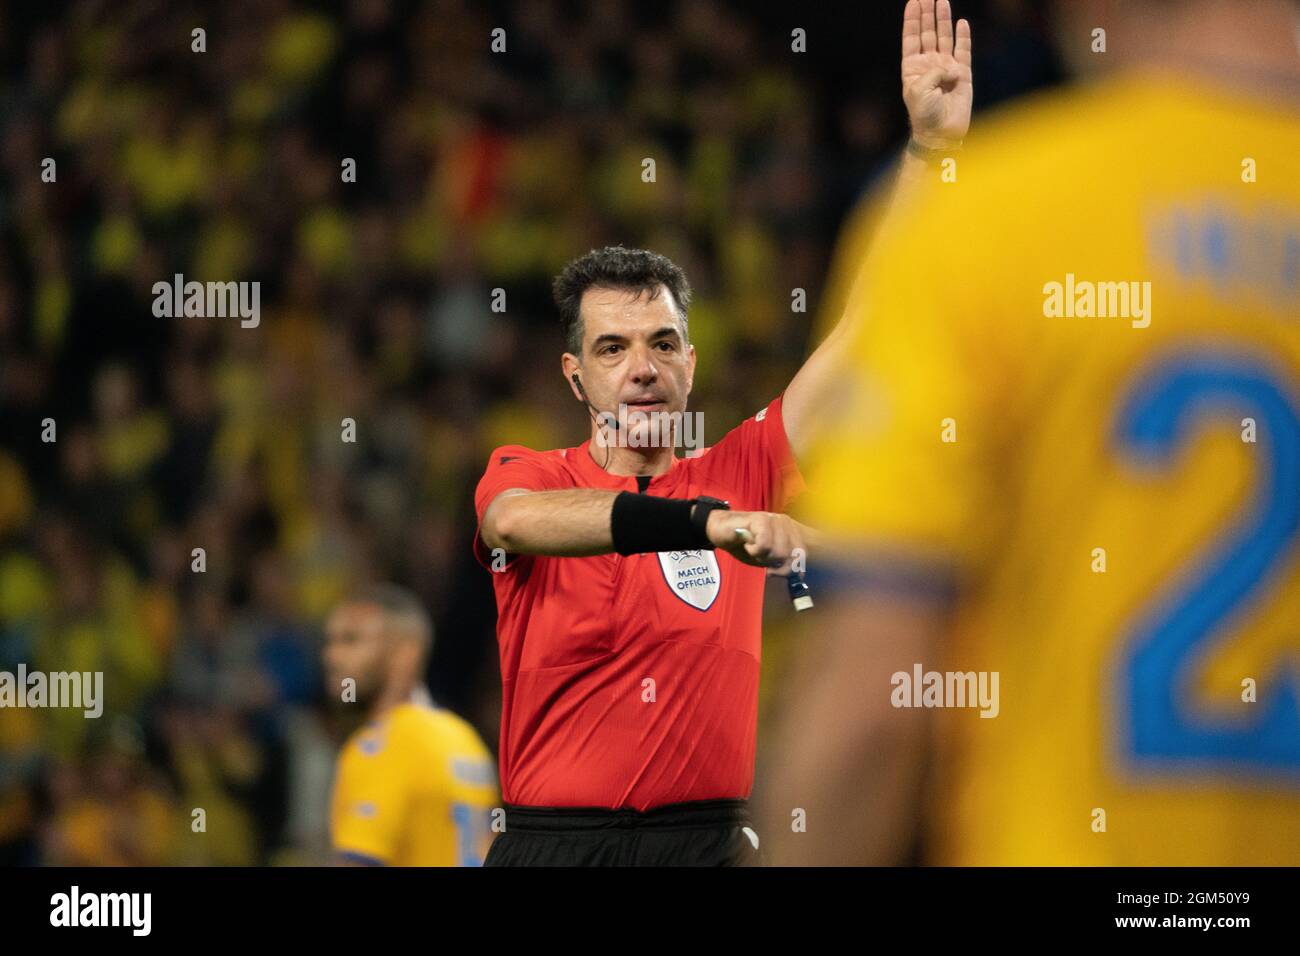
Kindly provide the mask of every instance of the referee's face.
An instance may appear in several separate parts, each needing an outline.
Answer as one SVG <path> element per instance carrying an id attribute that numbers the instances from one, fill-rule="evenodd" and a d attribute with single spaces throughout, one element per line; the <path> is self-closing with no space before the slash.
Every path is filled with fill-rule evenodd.
<path id="1" fill-rule="evenodd" d="M 655 297 L 625 289 L 594 287 L 584 293 L 580 306 L 583 334 L 583 354 L 581 360 L 567 352 L 563 359 L 566 379 L 576 372 L 581 379 L 588 398 L 597 411 L 620 415 L 620 406 L 626 406 L 630 436 L 641 430 L 647 439 L 655 434 L 648 418 L 655 413 L 684 412 L 692 385 L 696 359 L 694 348 L 685 341 L 685 329 L 671 292 L 663 285 Z M 647 447 L 651 441 L 640 442 Z"/>

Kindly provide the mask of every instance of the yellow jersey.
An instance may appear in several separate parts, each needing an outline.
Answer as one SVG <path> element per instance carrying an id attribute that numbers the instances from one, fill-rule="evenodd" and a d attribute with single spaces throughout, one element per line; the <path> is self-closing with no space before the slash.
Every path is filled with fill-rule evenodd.
<path id="1" fill-rule="evenodd" d="M 494 765 L 484 744 L 469 723 L 448 711 L 408 701 L 354 732 L 341 752 L 335 776 L 331 808 L 331 841 L 336 854 L 355 862 L 404 866 L 480 866 L 491 841 L 490 814 L 498 804 Z"/>
<path id="2" fill-rule="evenodd" d="M 1219 865 L 1300 863 L 1300 132 L 1300 108 L 1201 80 L 1143 72 L 1044 96 L 992 119 L 851 271 L 832 277 L 863 321 L 853 343 L 854 381 L 826 442 L 811 455 L 804 520 L 850 539 L 855 563 L 940 570 L 954 588 L 953 623 L 936 669 L 999 673 L 1000 708 L 994 720 L 957 708 L 937 710 L 939 749 L 925 826 L 932 860 L 948 864 Z"/>

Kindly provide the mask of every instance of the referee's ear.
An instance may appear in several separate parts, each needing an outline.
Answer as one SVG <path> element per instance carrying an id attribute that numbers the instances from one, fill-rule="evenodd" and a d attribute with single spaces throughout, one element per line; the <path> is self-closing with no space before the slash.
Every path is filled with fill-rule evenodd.
<path id="1" fill-rule="evenodd" d="M 575 375 L 580 377 L 582 369 L 581 361 L 571 353 L 565 351 L 561 360 L 562 372 L 571 392 L 576 400 L 586 405 L 586 403 L 577 384 L 574 380 Z"/>

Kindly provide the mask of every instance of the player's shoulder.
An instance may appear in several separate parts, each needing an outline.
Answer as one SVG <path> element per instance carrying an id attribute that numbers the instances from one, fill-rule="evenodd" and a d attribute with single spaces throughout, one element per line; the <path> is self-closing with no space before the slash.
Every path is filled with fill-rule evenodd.
<path id="1" fill-rule="evenodd" d="M 1093 175 L 1101 180 L 1114 173 L 1114 164 L 1127 153 L 1117 149 L 1121 144 L 1133 149 L 1132 137 L 1142 134 L 1141 114 L 1151 115 L 1142 103 L 1161 96 L 1160 91 L 1124 79 L 1090 84 L 1079 84 L 1037 92 L 980 118 L 964 154 L 957 160 L 956 179 L 982 188 L 954 192 L 999 203 L 1001 192 L 1012 192 L 1023 200 L 1037 191 L 1060 198 L 1063 177 L 1075 184 Z M 1079 195 L 1082 190 L 1075 188 L 1068 194 Z"/>
<path id="2" fill-rule="evenodd" d="M 909 216 L 895 224 L 891 242 L 870 250 L 871 259 L 887 272 L 921 259 L 924 250 L 942 240 L 947 259 L 955 270 L 995 277 L 1022 268 L 1022 260 L 1042 251 L 1026 239 L 1054 238 L 1053 248 L 1065 242 L 1091 241 L 1094 230 L 1118 209 L 1133 210 L 1149 178 L 1152 151 L 1167 153 L 1176 129 L 1193 125 L 1172 119 L 1174 109 L 1185 109 L 1178 94 L 1156 80 L 1123 77 L 1038 92 L 980 117 L 964 150 L 913 199 Z M 979 237 L 979 241 L 953 242 L 953 236 Z M 1004 255 L 1012 247 L 1018 256 Z"/>
<path id="3" fill-rule="evenodd" d="M 371 720 L 350 732 L 340 752 L 340 766 L 344 769 L 387 763 L 391 762 L 393 753 L 390 722 L 382 720 Z"/>
<path id="4" fill-rule="evenodd" d="M 1105 125 L 1110 117 L 1122 115 L 1134 98 L 1147 96 L 1151 89 L 1126 78 L 1087 83 L 1083 82 L 1048 88 L 1031 93 L 1006 105 L 994 108 L 981 118 L 972 141 L 980 144 L 995 145 L 1027 139 L 1040 143 L 1048 141 L 1045 132 L 1052 131 L 1054 139 L 1059 139 L 1065 126 L 1062 117 L 1069 116 L 1069 126 L 1077 128 L 1095 125 Z"/>
<path id="5" fill-rule="evenodd" d="M 403 705 L 394 712 L 393 727 L 394 736 L 404 744 L 428 753 L 443 753 L 456 751 L 487 752 L 477 732 L 468 721 L 451 711 L 444 708 L 425 704 L 410 703 Z"/>
<path id="6" fill-rule="evenodd" d="M 495 768 L 490 752 L 473 726 L 462 717 L 444 708 L 422 704 L 408 704 L 401 708 L 399 735 L 399 746 L 405 760 L 410 763 L 411 779 L 414 785 L 441 788 L 455 785 L 492 786 L 495 781 Z"/>
<path id="7" fill-rule="evenodd" d="M 1037 192 L 1054 198 L 1071 197 L 1081 204 L 1095 204 L 1095 197 L 1086 186 L 1091 181 L 1107 184 L 1108 191 L 1131 178 L 1136 185 L 1147 182 L 1153 160 L 1177 166 L 1230 128 L 1244 130 L 1255 129 L 1276 115 L 1264 102 L 1213 84 L 1153 70 L 1124 72 L 1102 80 L 1076 83 L 1035 93 L 981 117 L 970 140 L 968 154 L 959 161 L 959 180 L 1016 192 L 1022 204 L 1031 203 Z M 998 194 L 996 188 L 988 190 L 990 201 Z M 1067 191 L 1060 187 L 1064 180 L 1072 185 Z"/>

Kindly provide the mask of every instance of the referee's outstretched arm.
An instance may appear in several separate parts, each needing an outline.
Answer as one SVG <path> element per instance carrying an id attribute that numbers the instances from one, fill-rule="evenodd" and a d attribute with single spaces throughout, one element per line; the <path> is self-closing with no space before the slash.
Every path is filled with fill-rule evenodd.
<path id="1" fill-rule="evenodd" d="M 765 512 L 718 510 L 697 511 L 699 501 L 662 498 L 656 496 L 596 489 L 539 490 L 509 489 L 496 496 L 485 511 L 480 533 L 485 546 L 512 554 L 581 557 L 613 553 L 628 554 L 695 546 L 722 549 L 746 564 L 777 569 L 787 568 L 797 549 L 806 549 L 809 530 L 785 515 Z"/>
<path id="2" fill-rule="evenodd" d="M 909 222 L 918 194 L 938 180 L 936 165 L 959 149 L 970 128 L 973 91 L 970 24 L 965 20 L 953 21 L 950 0 L 909 0 L 904 10 L 901 69 L 902 90 L 911 128 L 910 141 L 899 162 L 895 183 L 876 226 L 873 244 L 882 241 L 898 223 Z M 828 429 L 835 410 L 849 407 L 845 400 L 850 381 L 854 340 L 867 320 L 855 285 L 849 292 L 844 311 L 829 334 L 803 365 L 783 394 L 783 417 L 787 437 L 796 460 L 801 462 Z M 851 249 L 856 256 L 863 250 Z"/>

